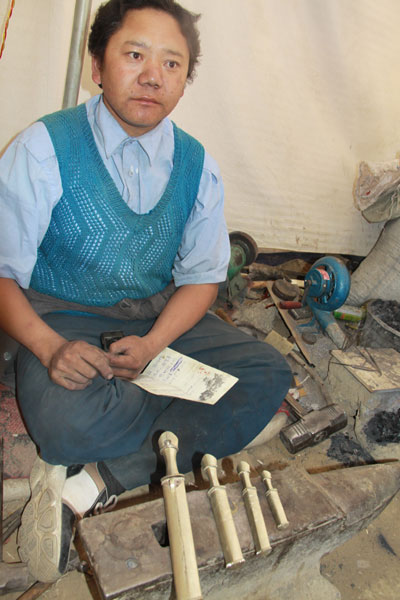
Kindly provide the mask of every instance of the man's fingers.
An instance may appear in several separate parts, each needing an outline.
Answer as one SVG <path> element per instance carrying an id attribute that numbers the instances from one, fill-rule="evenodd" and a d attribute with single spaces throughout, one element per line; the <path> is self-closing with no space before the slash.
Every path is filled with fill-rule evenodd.
<path id="1" fill-rule="evenodd" d="M 148 362 L 144 357 L 130 354 L 109 354 L 109 363 L 113 370 L 114 374 L 115 374 L 116 369 L 124 369 L 129 370 L 133 372 L 140 372 Z"/>
<path id="2" fill-rule="evenodd" d="M 88 384 L 92 380 L 99 374 L 106 379 L 111 379 L 114 375 L 107 356 L 102 350 L 83 341 L 73 341 L 65 344 L 60 348 L 53 357 L 49 370 L 52 380 L 69 389 L 78 389 L 76 386 L 84 386 L 79 388 L 84 389 Z M 65 380 L 70 383 L 61 383 L 61 380 Z"/>
<path id="3" fill-rule="evenodd" d="M 132 380 L 136 378 L 140 373 L 142 371 L 138 370 L 127 369 L 115 368 L 117 369 L 113 369 L 114 376 L 128 380 Z"/>
<path id="4" fill-rule="evenodd" d="M 87 388 L 92 382 L 92 380 L 88 380 L 86 379 L 83 383 L 79 383 L 70 379 L 59 374 L 54 374 L 50 373 L 50 377 L 54 383 L 55 383 L 71 391 L 82 390 Z"/>
<path id="5" fill-rule="evenodd" d="M 75 383 L 85 383 L 89 380 L 93 379 L 99 372 L 85 361 L 81 359 L 80 360 L 70 361 L 60 361 L 54 366 L 53 370 L 55 373 L 59 373 L 59 376 L 69 379 Z"/>
<path id="6" fill-rule="evenodd" d="M 105 353 L 95 347 L 89 347 L 94 349 L 94 352 L 90 351 L 90 353 L 82 353 L 81 358 L 82 359 L 77 367 L 77 371 L 82 375 L 88 378 L 92 379 L 99 374 L 106 379 L 112 379 L 113 373 L 107 357 Z"/>
<path id="7" fill-rule="evenodd" d="M 112 343 L 109 348 L 109 351 L 114 354 L 125 354 L 123 353 L 129 354 L 142 343 L 142 338 L 134 335 L 126 336 Z"/>

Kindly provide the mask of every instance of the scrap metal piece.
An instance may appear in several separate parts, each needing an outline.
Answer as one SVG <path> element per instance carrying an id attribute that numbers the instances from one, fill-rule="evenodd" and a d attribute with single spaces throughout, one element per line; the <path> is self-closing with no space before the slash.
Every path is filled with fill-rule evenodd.
<path id="1" fill-rule="evenodd" d="M 382 371 L 375 359 L 372 355 L 368 348 L 363 348 L 356 346 L 356 348 L 363 357 L 367 359 L 373 366 L 380 376 L 381 374 L 382 376 Z"/>
<path id="2" fill-rule="evenodd" d="M 292 284 L 284 279 L 279 279 L 274 282 L 272 287 L 273 291 L 281 300 L 286 301 L 292 301 L 296 300 L 299 296 L 300 291 L 298 287 Z M 294 308 L 293 306 L 281 307 L 284 308 Z"/>
<path id="3" fill-rule="evenodd" d="M 217 459 L 213 456 L 209 454 L 205 454 L 202 459 L 201 464 L 201 468 L 204 479 L 208 479 L 210 483 L 210 487 L 207 493 L 210 500 L 212 509 L 217 527 L 218 533 L 224 556 L 225 562 L 225 566 L 228 568 L 244 563 L 244 559 L 235 526 L 227 494 L 225 487 L 220 485 L 217 474 Z"/>
<path id="4" fill-rule="evenodd" d="M 272 486 L 272 482 L 271 473 L 265 469 L 262 473 L 262 477 L 263 481 L 267 488 L 266 495 L 270 508 L 275 520 L 278 529 L 281 530 L 287 528 L 289 524 L 283 507 L 279 495 L 278 490 Z"/>
<path id="5" fill-rule="evenodd" d="M 201 600 L 202 596 L 193 537 L 186 494 L 184 476 L 179 473 L 176 460 L 178 448 L 178 438 L 171 432 L 164 432 L 159 438 L 158 442 L 160 451 L 166 463 L 166 474 L 161 480 L 165 505 L 174 581 L 177 600 Z"/>
<path id="6" fill-rule="evenodd" d="M 248 463 L 244 461 L 240 461 L 237 467 L 237 470 L 243 485 L 242 494 L 256 550 L 256 554 L 268 554 L 272 551 L 263 515 L 261 509 L 257 492 L 257 488 L 251 484 L 250 475 L 250 467 Z"/>

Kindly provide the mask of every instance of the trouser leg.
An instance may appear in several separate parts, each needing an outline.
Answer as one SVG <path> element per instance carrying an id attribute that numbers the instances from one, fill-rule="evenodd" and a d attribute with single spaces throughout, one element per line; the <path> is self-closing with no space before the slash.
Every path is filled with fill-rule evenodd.
<path id="1" fill-rule="evenodd" d="M 83 392 L 69 392 L 49 381 L 46 370 L 36 364 L 31 379 L 43 370 L 33 391 L 36 400 L 28 399 L 28 384 L 24 382 L 21 405 L 29 430 L 41 449 L 43 458 L 49 462 L 67 464 L 104 460 L 115 477 L 127 488 L 149 483 L 151 475 L 157 473 L 156 442 L 160 431 L 171 430 L 178 436 L 180 447 L 178 462 L 181 472 L 192 470 L 206 451 L 220 457 L 239 451 L 263 429 L 278 409 L 291 383 L 291 372 L 285 360 L 276 350 L 227 324 L 213 315 L 206 315 L 195 327 L 170 345 L 173 349 L 238 377 L 239 381 L 213 406 L 177 399 L 150 395 L 134 385 L 117 379 L 110 383 L 98 378 Z M 70 339 L 86 339 L 92 343 L 98 338 L 101 329 L 123 329 L 126 334 L 144 335 L 153 322 L 119 322 L 89 318 L 85 325 L 76 317 L 67 325 L 61 315 L 49 315 L 47 321 Z M 18 380 L 23 380 L 34 361 L 24 351 L 21 355 Z M 53 429 L 54 420 L 65 423 L 66 432 L 58 425 Z M 48 426 L 37 425 L 38 419 L 48 421 Z"/>
<path id="2" fill-rule="evenodd" d="M 33 354 L 21 346 L 17 361 L 17 398 L 29 432 L 32 438 L 39 447 L 43 459 L 52 464 L 82 464 L 121 456 L 136 451 L 144 440 L 148 431 L 155 419 L 173 399 L 150 395 L 135 385 L 117 378 L 107 381 L 98 375 L 85 390 L 70 391 L 52 382 L 47 370 Z M 122 329 L 126 335 L 134 334 L 142 337 L 151 327 L 154 320 L 127 322 L 108 318 L 79 316 L 55 312 L 42 317 L 50 326 L 69 340 L 80 339 L 100 347 L 100 335 L 103 331 Z"/>

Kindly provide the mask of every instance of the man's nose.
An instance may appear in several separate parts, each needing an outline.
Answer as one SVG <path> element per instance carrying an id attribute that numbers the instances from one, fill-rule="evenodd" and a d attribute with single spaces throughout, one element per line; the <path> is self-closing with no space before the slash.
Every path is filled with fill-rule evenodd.
<path id="1" fill-rule="evenodd" d="M 143 68 L 139 76 L 139 83 L 142 85 L 146 85 L 151 86 L 157 88 L 161 87 L 162 83 L 162 77 L 161 66 L 155 61 L 149 59 L 144 63 Z"/>

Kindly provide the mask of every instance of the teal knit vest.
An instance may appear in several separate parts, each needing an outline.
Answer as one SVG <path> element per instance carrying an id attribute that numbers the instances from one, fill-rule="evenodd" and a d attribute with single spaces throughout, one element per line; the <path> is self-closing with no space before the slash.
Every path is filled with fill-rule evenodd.
<path id="1" fill-rule="evenodd" d="M 196 200 L 204 161 L 204 150 L 201 144 L 174 125 L 174 145 L 173 168 L 165 192 L 154 208 L 147 214 L 136 214 L 126 205 L 100 157 L 87 117 L 86 108 L 84 104 L 74 108 L 56 112 L 41 119 L 48 129 L 57 156 L 64 194 L 53 210 L 50 225 L 38 250 L 38 256 L 31 280 L 31 287 L 39 292 L 77 303 L 96 306 L 110 306 L 127 297 L 137 299 L 148 297 L 164 289 L 172 278 L 172 268 L 181 240 L 186 222 Z"/>

